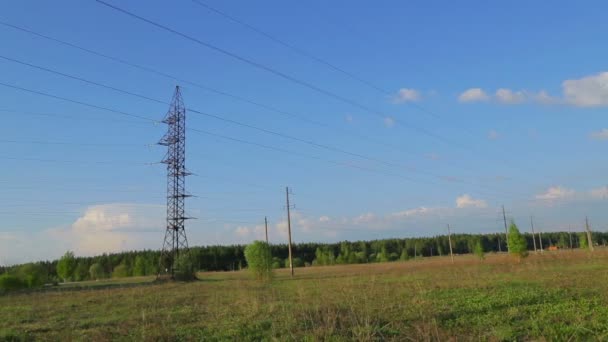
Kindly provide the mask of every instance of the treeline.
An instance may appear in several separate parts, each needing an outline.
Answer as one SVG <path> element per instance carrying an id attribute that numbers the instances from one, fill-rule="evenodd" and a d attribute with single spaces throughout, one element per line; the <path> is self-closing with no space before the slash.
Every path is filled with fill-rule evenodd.
<path id="1" fill-rule="evenodd" d="M 96 280 L 113 277 L 145 276 L 158 274 L 160 270 L 159 261 L 161 254 L 157 249 L 107 254 L 91 257 L 78 257 L 68 252 L 59 260 L 39 262 L 0 268 L 0 288 L 36 287 L 51 283 L 91 280 Z M 294 267 L 321 265 L 384 262 L 449 254 L 449 244 L 447 235 L 433 237 L 393 239 L 367 241 L 328 243 L 302 243 L 293 245 Z M 228 246 L 207 246 L 190 248 L 190 259 L 195 269 L 202 271 L 227 271 L 238 270 L 247 266 L 244 254 L 245 245 L 230 245 Z M 452 238 L 452 249 L 455 254 L 472 254 L 476 245 L 481 245 L 484 252 L 498 252 L 507 250 L 505 234 L 454 234 Z M 587 246 L 586 235 L 580 233 L 550 232 L 542 234 L 542 246 L 546 249 L 550 246 L 561 248 L 578 248 Z M 286 244 L 271 245 L 274 268 L 288 267 L 288 249 Z M 608 233 L 592 232 L 593 243 L 605 245 L 608 240 Z M 524 234 L 529 250 L 533 250 L 534 246 L 531 234 Z M 537 249 L 541 246 L 537 233 L 536 240 Z"/>

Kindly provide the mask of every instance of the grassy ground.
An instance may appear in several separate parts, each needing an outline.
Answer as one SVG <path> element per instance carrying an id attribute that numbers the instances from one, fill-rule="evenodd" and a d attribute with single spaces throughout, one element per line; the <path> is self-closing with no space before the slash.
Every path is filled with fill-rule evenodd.
<path id="1" fill-rule="evenodd" d="M 458 256 L 453 266 L 449 258 L 439 257 L 407 262 L 306 268 L 296 269 L 296 277 L 291 279 L 285 269 L 277 272 L 276 280 L 269 285 L 252 281 L 246 272 L 216 273 L 202 273 L 198 282 L 110 288 L 106 286 L 75 290 L 13 295 L 0 297 L 0 339 L 71 340 L 95 341 L 112 340 L 201 340 L 350 341 L 393 340 L 398 341 L 465 340 L 564 340 L 608 340 L 608 251 L 600 250 L 591 255 L 581 251 L 547 252 L 543 255 L 534 255 L 518 264 L 504 255 L 490 255 L 483 263 L 470 256 Z"/>

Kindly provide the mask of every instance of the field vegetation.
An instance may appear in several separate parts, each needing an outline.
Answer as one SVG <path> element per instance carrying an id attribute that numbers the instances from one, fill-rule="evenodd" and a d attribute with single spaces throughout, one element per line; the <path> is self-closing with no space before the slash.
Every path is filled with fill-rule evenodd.
<path id="1" fill-rule="evenodd" d="M 189 341 L 193 340 L 342 341 L 441 341 L 452 340 L 499 341 L 504 340 L 587 341 L 608 339 L 608 251 L 597 247 L 595 251 L 574 250 L 534 253 L 517 263 L 517 257 L 503 253 L 485 253 L 484 260 L 475 255 L 456 255 L 453 265 L 449 256 L 420 258 L 384 263 L 304 267 L 297 269 L 293 279 L 285 269 L 276 270 L 273 281 L 258 281 L 247 271 L 198 273 L 199 281 L 154 283 L 152 277 L 118 278 L 61 285 L 51 290 L 39 290 L 27 293 L 11 293 L 0 296 L 0 340 L 62 340 L 101 341 L 110 340 Z"/>

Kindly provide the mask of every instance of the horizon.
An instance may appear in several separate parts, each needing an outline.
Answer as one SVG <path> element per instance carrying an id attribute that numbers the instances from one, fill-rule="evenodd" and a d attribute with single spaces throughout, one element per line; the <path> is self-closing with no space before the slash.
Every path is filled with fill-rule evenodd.
<path id="1" fill-rule="evenodd" d="M 390 1 L 370 8 L 363 3 L 333 4 L 317 1 L 299 4 L 270 1 L 265 7 L 250 3 L 211 1 L 202 6 L 193 1 L 112 2 L 66 0 L 60 3 L 17 2 L 4 4 L 0 22 L 0 37 L 7 47 L 0 55 L 0 114 L 4 120 L 0 128 L 0 207 L 0 265 L 57 259 L 68 249 L 81 256 L 161 248 L 166 224 L 166 168 L 160 163 L 166 148 L 155 145 L 167 131 L 162 121 L 176 85 L 182 89 L 187 119 L 186 167 L 195 174 L 186 180 L 186 191 L 197 196 L 186 200 L 186 213 L 199 219 L 185 223 L 190 246 L 241 245 L 264 237 L 264 216 L 269 218 L 270 243 L 288 243 L 284 187 L 293 189 L 291 220 L 294 243 L 385 240 L 445 235 L 449 223 L 453 234 L 504 234 L 502 205 L 523 233 L 529 232 L 531 216 L 537 230 L 582 232 L 588 216 L 592 231 L 608 231 L 608 163 L 605 159 L 608 130 L 604 112 L 608 106 L 608 72 L 605 47 L 598 43 L 608 26 L 602 16 L 608 4 L 600 2 L 585 7 L 562 1 L 541 24 L 537 18 L 546 16 L 545 4 L 518 2 L 496 5 L 470 0 L 463 4 Z M 128 12 L 165 27 L 142 21 Z"/>

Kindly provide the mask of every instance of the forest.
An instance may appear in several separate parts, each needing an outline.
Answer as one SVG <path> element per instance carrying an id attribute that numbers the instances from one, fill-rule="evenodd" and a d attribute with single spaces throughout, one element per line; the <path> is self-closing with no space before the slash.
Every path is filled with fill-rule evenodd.
<path id="1" fill-rule="evenodd" d="M 0 287 L 6 288 L 37 287 L 50 283 L 68 282 L 151 275 L 158 274 L 161 251 L 157 250 L 143 250 L 99 255 L 91 257 L 76 256 L 69 251 L 59 260 L 37 262 L 0 268 Z M 442 236 L 415 238 L 397 238 L 367 241 L 327 243 L 301 243 L 293 245 L 294 258 L 293 262 L 295 267 L 323 265 L 403 261 L 414 258 L 438 256 L 449 254 L 449 240 L 447 234 Z M 211 246 L 190 247 L 189 257 L 197 271 L 233 271 L 248 267 L 244 255 L 245 245 Z M 472 234 L 456 234 L 451 236 L 453 252 L 455 255 L 473 253 L 476 245 L 481 245 L 484 253 L 507 251 L 504 234 L 476 235 Z M 542 234 L 542 244 L 537 236 L 534 242 L 531 234 L 524 234 L 529 250 L 533 250 L 535 242 L 538 249 L 552 246 L 562 249 L 587 247 L 587 241 L 584 233 L 549 232 Z M 271 245 L 274 269 L 288 266 L 288 248 L 286 244 Z M 594 244 L 605 245 L 608 240 L 608 233 L 594 232 L 592 238 Z"/>

